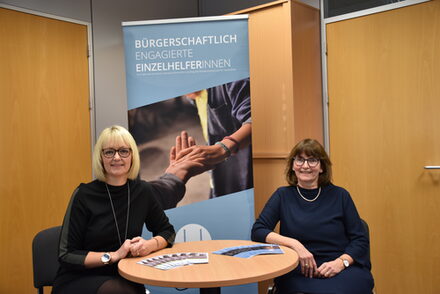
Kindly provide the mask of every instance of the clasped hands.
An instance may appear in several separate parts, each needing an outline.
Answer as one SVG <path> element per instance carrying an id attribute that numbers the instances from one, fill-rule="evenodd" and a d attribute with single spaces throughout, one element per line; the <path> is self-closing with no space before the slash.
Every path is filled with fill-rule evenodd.
<path id="1" fill-rule="evenodd" d="M 118 261 L 126 257 L 133 256 L 131 257 L 145 256 L 159 249 L 158 246 L 158 241 L 152 238 L 153 239 L 146 240 L 141 237 L 136 237 L 134 238 L 125 240 L 119 249 L 112 254 L 112 260 Z"/>
<path id="2" fill-rule="evenodd" d="M 330 278 L 340 273 L 345 267 L 340 259 L 336 259 L 332 261 L 322 263 L 318 268 L 312 253 L 309 252 L 299 241 L 293 249 L 298 253 L 299 257 L 299 263 L 301 268 L 301 272 L 305 277 L 314 278 Z"/>

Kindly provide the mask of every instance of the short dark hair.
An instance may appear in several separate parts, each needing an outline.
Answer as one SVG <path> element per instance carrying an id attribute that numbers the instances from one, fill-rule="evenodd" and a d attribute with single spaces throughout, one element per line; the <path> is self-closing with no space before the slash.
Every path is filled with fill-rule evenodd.
<path id="1" fill-rule="evenodd" d="M 332 172 L 331 168 L 332 164 L 329 157 L 324 148 L 317 140 L 308 138 L 302 140 L 295 145 L 291 151 L 287 158 L 287 163 L 285 173 L 286 179 L 289 184 L 293 186 L 298 184 L 298 180 L 295 173 L 293 169 L 293 162 L 295 157 L 303 153 L 308 156 L 312 156 L 320 160 L 322 172 L 319 176 L 318 181 L 318 186 L 325 186 L 331 183 Z"/>

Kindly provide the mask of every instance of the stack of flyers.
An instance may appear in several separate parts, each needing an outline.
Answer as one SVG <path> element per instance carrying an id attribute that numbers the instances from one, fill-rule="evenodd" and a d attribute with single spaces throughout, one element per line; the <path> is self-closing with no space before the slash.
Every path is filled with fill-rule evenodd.
<path id="1" fill-rule="evenodd" d="M 176 253 L 157 256 L 141 260 L 137 263 L 140 264 L 150 266 L 159 269 L 166 270 L 188 265 L 206 263 L 210 262 L 209 261 L 208 253 L 193 252 L 189 253 Z"/>

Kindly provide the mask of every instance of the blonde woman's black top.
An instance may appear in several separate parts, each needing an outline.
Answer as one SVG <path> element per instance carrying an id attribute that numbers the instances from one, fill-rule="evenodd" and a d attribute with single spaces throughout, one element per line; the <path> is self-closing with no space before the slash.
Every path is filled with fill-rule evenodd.
<path id="1" fill-rule="evenodd" d="M 121 248 L 120 239 L 124 242 L 126 234 L 128 240 L 140 235 L 141 237 L 144 224 L 149 231 L 155 236 L 162 236 L 171 246 L 174 242 L 175 232 L 163 210 L 158 200 L 161 193 L 168 194 L 173 191 L 177 194 L 184 192 L 177 181 L 174 186 L 156 182 L 152 184 L 141 180 L 128 180 L 129 185 L 115 186 L 107 185 L 112 199 L 120 235 L 119 239 L 113 212 L 105 183 L 98 180 L 85 184 L 80 184 L 73 194 L 67 208 L 60 237 L 59 254 L 60 267 L 53 288 L 53 293 L 63 293 L 67 291 L 64 287 L 68 288 L 70 283 L 79 285 L 84 288 L 80 293 L 95 293 L 101 284 L 107 280 L 118 276 L 117 263 L 90 269 L 84 268 L 84 260 L 89 251 L 102 252 L 112 252 Z M 130 187 L 130 207 L 128 225 L 128 232 L 126 233 L 126 226 L 128 201 L 128 186 Z M 83 277 L 87 277 L 87 283 L 71 283 L 75 281 L 80 282 Z M 184 195 L 177 195 L 176 198 L 182 197 Z"/>

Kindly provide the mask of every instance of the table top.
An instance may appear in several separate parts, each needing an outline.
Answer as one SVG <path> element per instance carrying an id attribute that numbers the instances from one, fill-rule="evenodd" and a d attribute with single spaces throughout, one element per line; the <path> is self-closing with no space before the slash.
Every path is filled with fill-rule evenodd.
<path id="1" fill-rule="evenodd" d="M 298 265 L 298 256 L 296 252 L 288 247 L 280 246 L 283 250 L 285 254 L 279 254 L 259 255 L 248 258 L 242 258 L 230 256 L 214 254 L 211 252 L 228 247 L 262 244 L 260 243 L 243 240 L 209 240 L 203 241 L 177 243 L 171 248 L 166 248 L 143 257 L 131 258 L 127 258 L 120 261 L 118 265 L 119 272 L 124 278 L 138 283 L 166 287 L 197 288 L 205 288 L 240 285 L 266 280 L 282 275 L 291 271 Z M 166 254 L 179 253 L 184 252 L 205 252 L 209 253 L 209 263 L 205 264 L 197 264 L 166 270 L 157 269 L 146 265 L 137 264 L 138 261 L 147 258 Z"/>

